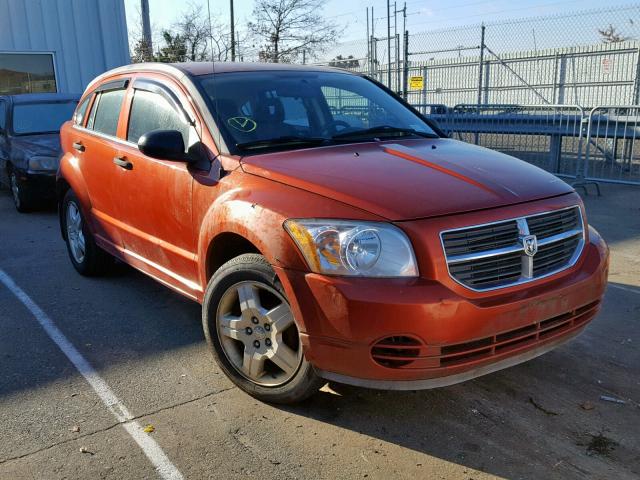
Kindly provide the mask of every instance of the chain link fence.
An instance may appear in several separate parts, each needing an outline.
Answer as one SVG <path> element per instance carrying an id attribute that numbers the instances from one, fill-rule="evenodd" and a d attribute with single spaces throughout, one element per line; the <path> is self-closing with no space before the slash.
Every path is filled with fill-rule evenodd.
<path id="1" fill-rule="evenodd" d="M 367 74 L 391 88 L 426 115 L 439 123 L 452 137 L 504 152 L 539 166 L 558 175 L 576 178 L 579 184 L 592 180 L 620 182 L 640 185 L 640 151 L 635 137 L 640 137 L 640 83 L 640 3 L 564 14 L 426 31 L 382 38 L 373 36 L 367 41 L 342 43 L 329 53 L 333 60 L 322 63 Z M 601 105 L 622 105 L 627 107 L 610 107 Z"/>

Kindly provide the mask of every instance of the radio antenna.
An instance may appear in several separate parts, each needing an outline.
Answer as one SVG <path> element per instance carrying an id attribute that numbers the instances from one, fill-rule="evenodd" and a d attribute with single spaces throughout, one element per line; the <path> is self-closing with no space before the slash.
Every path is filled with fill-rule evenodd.
<path id="1" fill-rule="evenodd" d="M 213 116 L 214 122 L 220 121 L 219 115 L 218 104 L 218 98 L 216 90 L 215 60 L 212 24 L 211 15 L 210 0 L 207 0 L 208 19 L 209 29 L 210 51 L 211 55 L 212 77 L 212 82 L 213 102 L 215 111 Z M 219 150 L 221 143 L 221 136 L 220 129 L 213 126 L 217 132 L 216 147 Z M 220 153 L 218 150 L 218 154 Z"/>

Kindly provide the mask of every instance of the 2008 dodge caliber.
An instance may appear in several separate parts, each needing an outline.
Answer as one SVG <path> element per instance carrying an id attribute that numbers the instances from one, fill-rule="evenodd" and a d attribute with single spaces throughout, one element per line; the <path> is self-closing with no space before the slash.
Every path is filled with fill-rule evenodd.
<path id="1" fill-rule="evenodd" d="M 116 257 L 202 305 L 204 333 L 217 363 L 240 388 L 261 400 L 284 403 L 302 400 L 327 380 L 384 389 L 423 389 L 453 384 L 529 360 L 560 345 L 580 332 L 599 310 L 607 279 L 608 249 L 598 233 L 588 225 L 581 199 L 567 184 L 533 166 L 503 154 L 452 140 L 384 87 L 363 76 L 325 68 L 272 65 L 194 63 L 175 65 L 135 65 L 112 70 L 94 80 L 83 96 L 72 121 L 63 125 L 61 138 L 64 151 L 57 182 L 62 232 L 74 267 L 83 275 L 99 275 Z"/>

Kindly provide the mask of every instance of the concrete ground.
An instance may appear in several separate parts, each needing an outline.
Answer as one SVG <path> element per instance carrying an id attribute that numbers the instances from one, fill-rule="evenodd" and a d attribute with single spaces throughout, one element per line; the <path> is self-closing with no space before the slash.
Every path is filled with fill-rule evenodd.
<path id="1" fill-rule="evenodd" d="M 24 215 L 16 214 L 6 190 L 0 193 L 0 268 L 35 301 L 108 385 L 140 426 L 153 426 L 148 433 L 184 478 L 336 479 L 341 478 L 516 479 L 633 479 L 640 475 L 640 187 L 603 186 L 603 197 L 585 196 L 589 221 L 601 231 L 612 249 L 611 281 L 602 313 L 580 337 L 553 352 L 528 363 L 463 384 L 437 390 L 414 392 L 380 392 L 332 384 L 301 406 L 281 408 L 259 403 L 233 387 L 212 361 L 201 332 L 199 307 L 126 266 L 106 278 L 90 279 L 79 277 L 70 265 L 53 210 Z M 159 478 L 154 465 L 22 303 L 0 283 L 0 479 Z M 603 395 L 624 401 L 620 404 L 600 399 Z"/>

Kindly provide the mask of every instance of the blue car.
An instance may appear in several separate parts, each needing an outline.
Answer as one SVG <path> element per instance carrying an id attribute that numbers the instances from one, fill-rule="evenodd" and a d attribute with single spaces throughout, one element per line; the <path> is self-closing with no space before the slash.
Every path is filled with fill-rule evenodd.
<path id="1" fill-rule="evenodd" d="M 42 94 L 25 94 L 9 96 L 0 96 L 0 182 L 10 187 L 16 208 L 20 212 L 27 212 L 44 201 L 55 198 L 55 178 L 61 153 L 59 130 L 64 122 L 71 119 L 80 95 L 53 93 Z"/>

